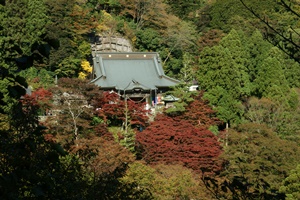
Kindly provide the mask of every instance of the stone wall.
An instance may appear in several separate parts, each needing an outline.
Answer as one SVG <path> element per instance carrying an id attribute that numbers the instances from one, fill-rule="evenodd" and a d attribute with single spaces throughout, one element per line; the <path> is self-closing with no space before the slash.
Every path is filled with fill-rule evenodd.
<path id="1" fill-rule="evenodd" d="M 132 52 L 132 46 L 129 40 L 126 39 L 122 37 L 116 36 L 102 36 L 100 35 L 95 37 L 94 41 L 95 42 L 91 44 L 93 58 L 96 51 L 99 52 Z"/>

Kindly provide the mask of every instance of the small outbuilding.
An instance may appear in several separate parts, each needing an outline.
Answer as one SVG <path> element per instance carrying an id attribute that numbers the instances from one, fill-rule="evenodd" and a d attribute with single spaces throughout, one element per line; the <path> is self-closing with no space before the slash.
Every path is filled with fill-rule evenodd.
<path id="1" fill-rule="evenodd" d="M 145 53 L 141 52 L 95 52 L 93 59 L 93 76 L 94 78 L 91 82 L 99 86 L 104 90 L 117 92 L 122 97 L 131 99 L 137 101 L 146 101 L 148 104 L 153 106 L 157 104 L 159 99 L 157 98 L 170 89 L 170 87 L 177 85 L 179 81 L 165 75 L 158 52 L 148 52 Z"/>

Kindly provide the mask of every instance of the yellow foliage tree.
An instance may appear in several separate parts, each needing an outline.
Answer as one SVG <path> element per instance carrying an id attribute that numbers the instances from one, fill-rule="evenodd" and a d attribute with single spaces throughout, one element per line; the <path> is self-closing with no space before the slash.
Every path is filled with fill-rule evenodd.
<path id="1" fill-rule="evenodd" d="M 161 165 L 151 166 L 147 165 L 142 162 L 138 161 L 130 164 L 125 176 L 119 179 L 124 184 L 131 184 L 135 183 L 137 187 L 131 189 L 138 193 L 140 190 L 149 191 L 153 195 L 153 199 L 165 200 L 178 199 L 201 199 L 205 200 L 214 198 L 208 192 L 203 184 L 195 175 L 191 170 L 180 165 L 167 165 L 159 164 Z"/>
<path id="2" fill-rule="evenodd" d="M 81 66 L 84 71 L 88 73 L 91 73 L 92 71 L 92 67 L 91 67 L 89 62 L 86 60 L 84 60 L 81 62 Z"/>
<path id="3" fill-rule="evenodd" d="M 102 13 L 102 18 L 100 23 L 97 27 L 96 29 L 98 33 L 103 33 L 101 34 L 105 33 L 109 35 L 113 35 L 111 34 L 115 33 L 117 27 L 117 23 L 115 19 L 108 13 L 105 11 L 100 12 Z"/>
<path id="4" fill-rule="evenodd" d="M 88 74 L 92 72 L 92 67 L 91 67 L 89 62 L 86 60 L 82 60 L 81 63 L 81 67 L 83 71 L 80 72 L 78 78 L 83 79 L 85 79 Z"/>
<path id="5" fill-rule="evenodd" d="M 87 75 L 87 74 L 83 72 L 79 72 L 78 78 L 81 79 L 85 79 Z"/>

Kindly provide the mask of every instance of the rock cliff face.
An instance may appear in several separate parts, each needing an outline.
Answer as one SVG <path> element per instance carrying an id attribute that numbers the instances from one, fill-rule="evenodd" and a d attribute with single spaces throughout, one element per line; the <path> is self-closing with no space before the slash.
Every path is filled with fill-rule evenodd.
<path id="1" fill-rule="evenodd" d="M 97 52 L 132 52 L 132 46 L 129 40 L 126 39 L 120 36 L 98 36 L 94 38 L 94 43 L 92 44 L 91 45 L 93 57 L 94 57 L 96 51 Z"/>

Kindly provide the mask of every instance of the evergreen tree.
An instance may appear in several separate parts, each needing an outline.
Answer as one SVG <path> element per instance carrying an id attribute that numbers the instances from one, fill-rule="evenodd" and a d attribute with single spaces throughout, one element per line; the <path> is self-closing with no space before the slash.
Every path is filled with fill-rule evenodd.
<path id="1" fill-rule="evenodd" d="M 229 49 L 219 45 L 211 48 L 205 48 L 201 53 L 199 62 L 200 66 L 198 73 L 198 79 L 200 87 L 204 89 L 207 93 L 203 96 L 207 99 L 217 112 L 217 116 L 227 124 L 227 125 L 234 121 L 238 123 L 240 117 L 241 109 L 239 105 L 241 104 L 241 99 L 250 92 L 248 75 L 246 71 L 247 70 L 239 69 L 243 66 L 236 63 L 231 54 Z"/>
<path id="2" fill-rule="evenodd" d="M 246 41 L 244 41 L 248 52 L 249 52 L 250 56 L 250 60 L 249 67 L 248 66 L 250 81 L 252 82 L 256 79 L 257 75 L 257 68 L 263 61 L 266 58 L 269 51 L 272 46 L 271 44 L 264 40 L 262 33 L 258 30 L 256 29 L 249 38 L 246 39 Z"/>
<path id="3" fill-rule="evenodd" d="M 226 123 L 226 128 L 227 128 L 232 124 L 237 124 L 241 122 L 242 120 L 243 113 L 243 109 L 242 102 L 235 98 L 228 91 L 221 87 L 218 86 L 214 88 L 205 93 L 203 98 L 209 101 L 210 104 L 217 113 L 217 117 L 225 123 Z"/>
<path id="4" fill-rule="evenodd" d="M 232 58 L 229 50 L 221 46 L 215 46 L 211 48 L 204 48 L 200 55 L 199 63 L 199 67 L 197 75 L 198 80 L 200 87 L 206 91 L 208 91 L 218 86 L 222 87 L 226 90 L 236 98 L 241 97 L 241 89 L 240 84 L 239 73 L 233 59 Z"/>
<path id="5" fill-rule="evenodd" d="M 276 98 L 279 100 L 286 97 L 286 95 L 289 91 L 289 85 L 285 77 L 283 68 L 282 67 L 284 64 L 284 60 L 282 59 L 282 55 L 279 49 L 275 47 L 272 47 L 268 53 L 268 57 L 262 61 L 261 66 L 260 64 L 257 68 L 257 77 L 255 81 L 256 89 L 258 98 L 259 97 L 263 97 Z"/>
<path id="6" fill-rule="evenodd" d="M 294 59 L 285 59 L 284 62 L 283 68 L 285 77 L 288 82 L 289 86 L 289 87 L 294 88 L 299 88 L 300 86 L 300 72 L 299 67 L 300 69 L 300 63 L 295 61 Z"/>
<path id="7" fill-rule="evenodd" d="M 243 37 L 245 37 L 245 34 L 241 31 L 237 31 L 234 29 L 232 29 L 229 34 L 224 37 L 220 42 L 220 45 L 229 50 L 231 57 L 231 58 L 234 62 L 236 68 L 235 70 L 239 73 L 239 77 L 237 77 L 239 80 L 239 85 L 241 88 L 241 95 L 245 95 L 246 96 L 250 94 L 252 89 L 249 77 L 249 69 L 250 61 L 249 63 L 250 57 L 249 52 L 245 47 L 243 43 Z"/>

